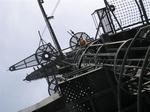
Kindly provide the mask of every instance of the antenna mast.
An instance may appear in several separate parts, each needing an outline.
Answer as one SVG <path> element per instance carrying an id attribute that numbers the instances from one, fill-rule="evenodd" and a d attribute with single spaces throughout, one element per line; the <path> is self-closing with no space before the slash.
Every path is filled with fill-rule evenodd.
<path id="1" fill-rule="evenodd" d="M 44 1 L 42 0 L 37 0 L 40 8 L 45 21 L 51 36 L 53 40 L 54 44 L 56 48 L 62 57 L 63 54 L 60 46 L 57 39 L 53 29 L 49 21 L 50 18 L 51 20 L 52 16 L 48 17 L 47 16 L 47 15 L 43 7 L 42 3 L 44 3 Z"/>

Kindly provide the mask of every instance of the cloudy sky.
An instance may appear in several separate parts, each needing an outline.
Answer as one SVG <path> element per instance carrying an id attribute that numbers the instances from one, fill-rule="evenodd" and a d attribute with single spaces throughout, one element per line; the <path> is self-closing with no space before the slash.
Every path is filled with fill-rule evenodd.
<path id="1" fill-rule="evenodd" d="M 29 69 L 12 72 L 8 71 L 8 67 L 34 53 L 38 46 L 39 38 L 37 32 L 39 30 L 42 32 L 45 26 L 45 23 L 40 10 L 37 3 L 37 0 L 0 0 L 0 58 L 0 112 L 15 112 L 38 102 L 44 98 L 48 97 L 47 89 L 47 85 L 45 79 L 31 82 L 26 82 L 22 81 L 26 75 L 31 70 Z M 61 1 L 54 15 L 55 19 L 51 21 L 58 39 L 62 48 L 68 47 L 69 43 L 70 35 L 66 32 L 71 29 L 76 32 L 81 31 L 85 32 L 93 38 L 96 32 L 93 20 L 92 21 L 91 13 L 95 10 L 104 6 L 102 0 L 61 0 Z M 57 1 L 58 0 L 46 0 L 44 5 L 48 15 L 51 15 L 53 9 Z M 50 41 L 52 42 L 47 30 L 46 31 L 43 36 L 43 37 L 47 42 Z"/>

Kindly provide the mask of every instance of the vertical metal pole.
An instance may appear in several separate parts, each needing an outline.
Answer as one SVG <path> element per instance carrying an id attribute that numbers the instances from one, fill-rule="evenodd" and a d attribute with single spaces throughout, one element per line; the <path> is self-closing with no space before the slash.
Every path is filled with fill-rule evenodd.
<path id="1" fill-rule="evenodd" d="M 148 17 L 146 11 L 142 0 L 139 0 L 140 6 L 141 4 L 141 9 L 142 9 L 145 20 L 148 25 L 149 22 Z"/>
<path id="2" fill-rule="evenodd" d="M 57 39 L 52 27 L 49 21 L 49 18 L 48 18 L 46 13 L 43 7 L 42 3 L 44 3 L 43 0 L 37 0 L 40 8 L 41 10 L 45 21 L 49 31 L 54 43 L 56 48 L 60 54 L 61 55 L 63 55 L 62 51 Z"/>
<path id="3" fill-rule="evenodd" d="M 112 19 L 109 8 L 109 4 L 108 4 L 107 0 L 104 0 L 104 1 L 106 8 L 106 15 L 108 19 L 111 29 L 113 33 L 116 33 L 115 26 Z"/>

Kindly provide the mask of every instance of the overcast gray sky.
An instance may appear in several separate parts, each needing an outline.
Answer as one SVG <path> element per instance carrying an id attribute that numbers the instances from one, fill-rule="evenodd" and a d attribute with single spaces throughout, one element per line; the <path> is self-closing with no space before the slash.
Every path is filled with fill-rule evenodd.
<path id="1" fill-rule="evenodd" d="M 0 58 L 0 112 L 15 112 L 38 102 L 44 98 L 48 97 L 47 89 L 47 85 L 45 79 L 31 82 L 30 83 L 22 81 L 28 72 L 30 74 L 30 69 L 23 70 L 12 72 L 7 71 L 8 67 L 34 53 L 38 46 L 39 37 L 38 37 L 37 30 L 43 31 L 44 27 L 45 27 L 45 23 L 40 10 L 37 3 L 37 0 L 0 0 Z M 96 31 L 94 25 L 91 15 L 92 12 L 97 9 L 103 7 L 103 0 L 61 0 L 61 1 L 54 16 L 55 18 L 52 22 L 52 27 L 53 25 L 58 40 L 63 48 L 68 47 L 69 43 L 70 35 L 66 32 L 71 29 L 76 32 L 81 31 L 85 32 L 92 37 L 94 37 Z M 52 10 L 56 4 L 57 0 L 45 0 L 45 5 L 44 5 L 48 15 L 51 15 Z M 51 40 L 47 30 L 43 35 L 45 40 L 50 41 Z"/>

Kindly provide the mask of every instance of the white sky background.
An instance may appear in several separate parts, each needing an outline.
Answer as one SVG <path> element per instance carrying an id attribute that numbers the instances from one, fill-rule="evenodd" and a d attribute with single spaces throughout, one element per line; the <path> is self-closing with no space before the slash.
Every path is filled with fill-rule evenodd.
<path id="1" fill-rule="evenodd" d="M 38 102 L 44 98 L 48 96 L 47 88 L 47 84 L 45 80 L 41 80 L 30 82 L 30 83 L 22 81 L 30 70 L 22 70 L 13 72 L 7 71 L 9 66 L 29 56 L 35 52 L 38 46 L 39 39 L 38 37 L 37 30 L 43 31 L 44 27 L 45 27 L 45 23 L 38 5 L 36 0 L 0 0 L 0 58 L 0 112 L 15 112 Z M 97 9 L 103 7 L 103 3 L 102 0 L 61 0 L 60 4 L 56 11 L 54 20 L 52 20 L 52 25 L 54 29 L 59 42 L 62 48 L 68 47 L 69 43 L 70 35 L 66 32 L 71 29 L 76 32 L 81 31 L 85 32 L 93 38 L 96 32 L 93 21 L 91 15 L 92 12 Z M 55 5 L 56 0 L 45 0 L 45 7 L 48 15 L 50 15 Z M 49 35 L 47 29 L 44 35 L 43 35 L 45 40 L 52 42 Z"/>

